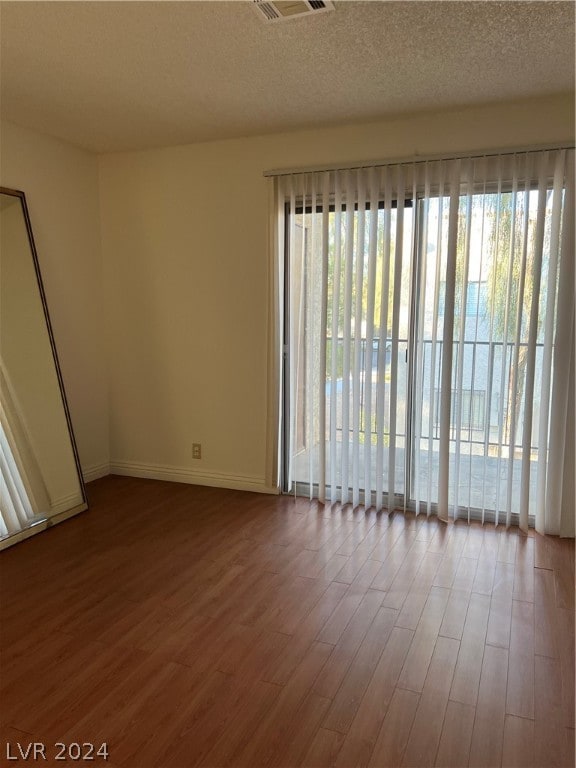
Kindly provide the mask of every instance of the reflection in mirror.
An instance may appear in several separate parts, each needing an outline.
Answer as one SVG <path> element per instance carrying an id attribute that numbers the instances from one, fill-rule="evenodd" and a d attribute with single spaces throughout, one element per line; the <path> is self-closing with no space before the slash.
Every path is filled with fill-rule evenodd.
<path id="1" fill-rule="evenodd" d="M 0 527 L 0 549 L 87 508 L 86 499 L 77 453 L 55 348 L 24 193 L 0 187 Z"/>

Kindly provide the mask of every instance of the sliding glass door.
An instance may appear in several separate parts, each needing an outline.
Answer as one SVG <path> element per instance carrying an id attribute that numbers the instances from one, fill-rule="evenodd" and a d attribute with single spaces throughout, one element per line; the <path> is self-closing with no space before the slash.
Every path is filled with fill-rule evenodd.
<path id="1" fill-rule="evenodd" d="M 378 199 L 373 206 L 368 200 L 363 205 L 329 204 L 326 216 L 322 205 L 299 207 L 286 219 L 291 258 L 287 275 L 289 318 L 288 346 L 290 350 L 288 378 L 293 428 L 289 435 L 288 453 L 292 458 L 286 475 L 289 485 L 317 496 L 322 473 L 329 478 L 327 485 L 330 498 L 355 501 L 391 494 L 403 499 L 406 485 L 406 421 L 408 394 L 408 336 L 410 313 L 410 254 L 412 246 L 412 201 L 406 200 L 399 213 L 395 199 L 387 207 Z"/>
<path id="2" fill-rule="evenodd" d="M 450 422 L 450 492 L 455 506 L 482 513 L 507 510 L 519 513 L 521 490 L 523 445 L 528 442 L 530 455 L 529 474 L 531 517 L 536 499 L 537 468 L 540 446 L 540 414 L 549 405 L 542 401 L 542 385 L 546 383 L 544 339 L 548 313 L 553 312 L 558 278 L 557 263 L 558 223 L 553 220 L 554 194 L 562 196 L 562 191 L 547 188 L 540 207 L 538 189 L 516 188 L 492 191 L 479 190 L 460 198 L 458 209 L 459 236 L 455 272 Z M 415 357 L 411 496 L 417 508 L 438 504 L 441 369 L 446 290 L 445 261 L 448 214 L 446 202 L 434 197 L 418 204 L 422 237 L 418 259 L 420 271 L 414 274 L 415 290 L 419 298 L 414 339 Z M 530 330 L 534 333 L 532 372 L 531 424 L 525 419 Z M 537 230 L 541 227 L 543 236 L 540 267 L 536 272 Z M 539 305 L 536 327 L 531 329 L 530 317 L 533 300 Z M 555 323 L 552 318 L 550 334 L 554 333 Z"/>
<path id="3" fill-rule="evenodd" d="M 399 505 L 430 514 L 491 518 L 504 522 L 533 518 L 548 494 L 548 458 L 558 316 L 571 311 L 559 306 L 559 279 L 568 215 L 565 203 L 566 151 L 414 164 L 300 175 L 282 180 L 286 228 L 286 461 L 285 488 L 323 499 L 392 508 Z"/>

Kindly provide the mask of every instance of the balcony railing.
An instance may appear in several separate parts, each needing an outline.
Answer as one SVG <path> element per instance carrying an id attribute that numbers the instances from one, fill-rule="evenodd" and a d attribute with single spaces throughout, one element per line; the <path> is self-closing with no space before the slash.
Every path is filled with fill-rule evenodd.
<path id="1" fill-rule="evenodd" d="M 483 447 L 488 452 L 502 444 L 509 444 L 511 426 L 508 415 L 513 398 L 522 405 L 524 394 L 524 365 L 527 343 L 519 344 L 516 391 L 511 391 L 515 349 L 515 342 L 466 340 L 453 342 L 453 361 L 459 361 L 455 368 L 452 391 L 451 426 L 451 439 Z M 420 439 L 439 439 L 439 409 L 443 341 L 437 339 L 434 360 L 432 360 L 434 342 L 427 338 L 422 345 L 422 361 L 416 361 L 413 373 L 420 385 L 420 392 L 416 397 L 416 415 L 420 421 L 420 431 L 412 424 L 412 433 L 419 433 Z M 372 339 L 372 361 L 367 360 L 368 352 L 367 338 L 360 338 L 360 431 L 373 440 L 377 433 L 376 426 L 379 422 L 376 388 L 380 339 Z M 330 412 L 330 399 L 334 394 L 337 399 L 336 431 L 342 433 L 342 402 L 347 390 L 351 408 L 354 386 L 351 376 L 346 389 L 343 377 L 343 354 L 344 338 L 338 337 L 336 350 L 337 374 L 334 383 L 329 377 L 326 382 L 327 416 Z M 399 339 L 396 370 L 397 380 L 397 436 L 405 436 L 406 395 L 408 390 L 407 339 Z M 386 338 L 384 384 L 385 391 L 384 435 L 389 437 L 389 395 L 393 345 L 391 338 Z M 542 369 L 542 344 L 537 344 L 534 408 L 538 410 L 540 401 L 538 383 Z M 370 361 L 372 370 L 371 409 L 367 408 L 366 368 Z M 327 336 L 327 373 L 330 378 L 332 362 L 332 338 Z M 522 447 L 522 422 L 516 425 L 514 447 Z M 532 450 L 538 450 L 537 417 L 533 421 Z M 350 343 L 353 355 L 355 342 L 353 338 Z M 366 424 L 370 410 L 370 425 Z"/>

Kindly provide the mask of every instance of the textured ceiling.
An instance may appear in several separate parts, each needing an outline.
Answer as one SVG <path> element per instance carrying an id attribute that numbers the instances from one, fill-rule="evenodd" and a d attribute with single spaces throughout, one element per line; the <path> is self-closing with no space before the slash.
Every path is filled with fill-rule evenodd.
<path id="1" fill-rule="evenodd" d="M 335 12 L 273 24 L 263 22 L 247 0 L 226 2 L 12 2 L 0 1 L 1 109 L 4 118 L 96 151 L 135 149 L 373 119 L 390 114 L 520 98 L 574 90 L 574 2 L 496 2 L 336 1 Z"/>

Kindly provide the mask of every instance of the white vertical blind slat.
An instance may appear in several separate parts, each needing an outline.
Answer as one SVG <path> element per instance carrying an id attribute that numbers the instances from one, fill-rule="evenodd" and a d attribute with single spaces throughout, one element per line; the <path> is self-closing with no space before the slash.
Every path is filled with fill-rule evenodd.
<path id="1" fill-rule="evenodd" d="M 394 274 L 391 337 L 392 335 L 391 354 L 390 395 L 390 419 L 388 463 L 388 508 L 393 509 L 395 505 L 396 449 L 396 442 L 398 374 L 398 363 L 399 343 L 398 339 L 401 283 L 402 277 L 402 263 L 404 232 L 403 226 L 404 220 L 404 170 L 402 166 L 396 166 L 397 185 L 396 227 L 394 256 Z"/>
<path id="2" fill-rule="evenodd" d="M 518 284 L 515 339 L 513 349 L 511 384 L 511 393 L 517 392 L 522 330 L 524 295 L 525 291 L 527 258 L 529 241 L 529 212 L 530 174 L 524 173 L 524 189 L 522 194 L 523 204 L 522 240 L 519 249 L 521 253 L 520 279 Z M 507 485 L 506 516 L 506 526 L 511 525 L 513 486 L 515 468 L 514 464 L 516 451 L 516 430 L 518 419 L 515 402 L 512 402 L 512 394 L 509 403 L 510 414 L 509 447 Z M 530 167 L 530 157 L 526 155 L 525 165 L 527 171 Z"/>
<path id="3" fill-rule="evenodd" d="M 329 200 L 330 174 L 323 174 L 320 196 L 320 206 L 322 213 L 320 280 L 321 304 L 320 319 L 318 331 L 320 339 L 320 369 L 318 383 L 319 413 L 318 418 L 319 452 L 318 485 L 319 485 L 318 496 L 319 500 L 324 502 L 326 498 L 326 403 L 327 343 L 328 275 L 329 243 Z"/>
<path id="4" fill-rule="evenodd" d="M 355 296 L 354 319 L 354 362 L 352 375 L 353 389 L 353 443 L 352 466 L 352 502 L 354 507 L 358 506 L 360 499 L 360 447 L 362 382 L 361 373 L 363 313 L 364 242 L 365 232 L 365 197 L 364 174 L 357 172 L 357 234 L 355 248 Z"/>
<path id="5" fill-rule="evenodd" d="M 505 401 L 506 383 L 510 380 L 512 369 L 507 370 L 508 360 L 512 361 L 513 350 L 508 350 L 509 345 L 511 298 L 514 281 L 513 276 L 516 233 L 516 222 L 518 199 L 518 184 L 517 165 L 515 164 L 512 182 L 511 203 L 510 234 L 508 252 L 508 264 L 506 282 L 506 295 L 504 307 L 504 317 L 502 339 L 502 350 L 500 380 L 500 401 L 498 415 L 497 460 L 496 471 L 496 498 L 495 521 L 499 525 L 500 503 L 501 497 L 500 493 L 501 473 L 505 435 L 505 425 L 510 416 L 505 408 Z M 507 491 L 504 511 L 508 516 L 509 503 Z M 493 296 L 498 289 L 498 285 L 494 285 Z M 494 281 L 497 282 L 497 273 L 494 269 Z M 497 227 L 501 221 L 498 217 Z M 499 190 L 501 183 L 499 176 Z M 500 204 L 498 210 L 500 214 Z"/>
<path id="6" fill-rule="evenodd" d="M 574 151 L 567 152 L 564 205 L 563 209 L 555 341 L 553 359 L 553 378 L 550 421 L 550 444 L 545 514 L 536 517 L 536 530 L 541 533 L 550 533 L 558 535 L 574 536 L 574 404 L 574 368 L 575 298 L 574 294 L 575 276 L 574 254 L 575 250 L 574 209 L 575 203 Z M 565 454 L 571 455 L 572 461 L 571 472 L 564 472 Z"/>
<path id="7" fill-rule="evenodd" d="M 389 169 L 383 169 L 384 178 L 382 185 L 384 189 L 383 231 L 382 235 L 383 241 L 381 291 L 381 303 L 379 323 L 379 340 L 377 392 L 377 403 L 376 407 L 377 417 L 376 423 L 377 439 L 376 462 L 376 509 L 381 510 L 383 503 L 384 482 L 383 471 L 385 463 L 384 458 L 385 419 L 386 409 L 386 392 L 385 388 L 387 365 L 386 358 L 388 338 L 389 295 L 390 277 L 391 231 L 392 197 L 392 184 Z"/>
<path id="8" fill-rule="evenodd" d="M 306 306 L 308 311 L 304 312 L 305 322 L 305 335 L 307 348 L 305 358 L 305 381 L 308 392 L 305 397 L 306 419 L 306 432 L 305 443 L 308 453 L 308 475 L 309 499 L 314 498 L 314 464 L 316 456 L 314 435 L 315 407 L 316 399 L 314 395 L 315 387 L 315 375 L 317 362 L 314 358 L 315 344 L 317 340 L 314 331 L 315 314 L 318 302 L 315 291 L 316 275 L 316 263 L 315 265 L 317 220 L 314 214 L 316 207 L 316 198 L 315 175 L 311 174 L 308 178 L 309 191 L 305 190 L 304 199 L 309 195 L 313 215 L 311 216 L 309 229 L 310 235 L 310 245 L 304 249 L 304 273 L 307 278 L 305 284 Z M 305 219 L 306 206 L 303 205 L 303 215 Z"/>
<path id="9" fill-rule="evenodd" d="M 438 355 L 438 329 L 442 246 L 443 236 L 443 218 L 445 167 L 443 163 L 439 166 L 439 176 L 437 208 L 436 259 L 435 265 L 434 286 L 432 309 L 432 329 L 430 350 L 429 411 L 428 431 L 429 437 L 427 458 L 429 467 L 433 467 L 433 455 L 436 407 L 436 375 Z M 428 475 L 427 500 L 427 514 L 430 515 L 432 510 L 432 472 L 429 468 Z M 427 209 L 430 205 L 430 180 L 428 175 L 426 182 L 426 199 Z"/>
<path id="10" fill-rule="evenodd" d="M 460 497 L 460 471 L 463 395 L 463 384 L 465 353 L 466 326 L 471 230 L 473 194 L 474 185 L 473 166 L 473 161 L 468 161 L 463 175 L 465 180 L 466 189 L 465 194 L 465 215 L 463 224 L 464 234 L 464 248 L 461 257 L 461 268 L 460 285 L 455 285 L 458 291 L 460 304 L 460 315 L 458 324 L 455 387 L 455 399 L 454 408 L 455 412 L 454 467 L 453 498 L 454 517 L 459 517 Z M 458 262 L 456 268 L 456 279 L 458 276 Z M 470 513 L 468 509 L 468 520 L 470 523 Z"/>
<path id="11" fill-rule="evenodd" d="M 421 512 L 420 506 L 423 501 L 428 502 L 429 494 L 422 494 L 421 471 L 421 453 L 423 406 L 424 366 L 425 349 L 421 332 L 416 331 L 413 336 L 415 344 L 414 365 L 416 378 L 413 390 L 415 411 L 413 423 L 414 442 L 413 457 L 414 472 L 413 483 L 415 496 L 416 514 Z M 428 244 L 428 223 L 430 188 L 428 174 L 425 173 L 425 183 L 422 220 L 419 228 L 415 226 L 414 230 L 419 240 L 419 244 L 416 248 L 416 267 L 418 275 L 414 290 L 416 294 L 415 300 L 418 304 L 416 312 L 416 323 L 422 325 L 425 310 L 426 288 L 426 250 L 424 246 Z M 417 192 L 419 179 L 415 165 L 412 200 L 414 201 L 413 220 L 416 221 L 417 213 L 416 202 L 418 198 Z"/>
<path id="12" fill-rule="evenodd" d="M 374 325 L 378 228 L 379 192 L 375 168 L 370 170 L 368 179 L 369 189 L 368 199 L 369 203 L 368 265 L 367 274 L 366 338 L 364 375 L 365 389 L 364 424 L 364 485 L 365 503 L 367 507 L 372 504 L 373 479 L 372 460 L 372 425 L 373 417 L 372 400 Z"/>
<path id="13" fill-rule="evenodd" d="M 342 406 L 341 456 L 342 466 L 342 503 L 348 503 L 351 480 L 349 474 L 349 449 L 350 445 L 349 432 L 350 422 L 349 413 L 350 409 L 351 339 L 353 273 L 354 234 L 354 196 L 352 190 L 351 180 L 352 172 L 348 171 L 346 175 L 346 185 L 345 198 L 346 204 L 345 227 L 345 262 L 346 266 L 343 314 L 344 318 L 343 351 Z"/>
<path id="14" fill-rule="evenodd" d="M 488 388 L 484 411 L 484 423 L 490 425 L 493 397 L 493 391 L 495 383 L 495 353 L 496 347 L 494 343 L 494 314 L 490 312 L 489 325 L 489 357 Z M 501 240 L 500 230 L 502 185 L 501 172 L 501 161 L 498 157 L 497 168 L 497 183 L 496 204 L 493 237 L 493 246 L 489 255 L 493 265 L 498 257 Z M 482 523 L 485 523 L 486 507 L 487 471 L 488 464 L 485 460 L 483 467 L 482 486 Z M 494 304 L 499 288 L 496 269 L 493 268 L 489 287 L 490 305 Z M 498 520 L 499 504 L 499 475 L 497 472 L 495 499 L 495 509 L 496 521 Z M 490 429 L 485 429 L 484 440 L 484 455 L 489 456 Z M 498 458 L 501 448 L 500 429 L 498 429 Z M 504 360 L 506 347 L 505 342 L 502 346 L 502 360 Z M 484 187 L 486 193 L 486 166 L 485 164 Z M 485 223 L 485 211 L 483 217 L 483 226 Z M 507 312 L 508 303 L 507 300 L 505 312 Z"/>
<path id="15" fill-rule="evenodd" d="M 543 153 L 540 159 L 538 174 L 538 189 L 537 216 L 532 269 L 532 291 L 529 320 L 525 391 L 524 396 L 524 409 L 521 474 L 520 505 L 520 529 L 528 531 L 529 504 L 530 496 L 532 428 L 534 409 L 534 397 L 536 350 L 536 346 L 538 334 L 538 321 L 542 264 L 546 202 L 547 174 L 547 154 Z"/>
<path id="16" fill-rule="evenodd" d="M 438 515 L 441 520 L 447 521 L 449 514 L 449 479 L 451 403 L 454 318 L 454 307 L 456 278 L 458 219 L 460 175 L 460 161 L 456 161 L 453 166 L 450 181 L 450 201 L 448 231 L 447 264 L 446 269 L 444 322 L 443 331 L 440 418 L 439 473 L 438 506 Z"/>
<path id="17" fill-rule="evenodd" d="M 342 257 L 341 250 L 342 246 L 341 231 L 341 174 L 336 171 L 334 183 L 335 188 L 334 201 L 334 238 L 332 310 L 331 341 L 331 369 L 330 392 L 330 451 L 331 489 L 330 498 L 332 503 L 338 499 L 338 487 L 341 483 L 341 477 L 338 470 L 341 465 L 338 461 L 337 444 L 338 410 L 338 366 L 339 344 L 339 312 L 341 292 L 341 267 Z"/>
<path id="18" fill-rule="evenodd" d="M 474 403 L 477 358 L 476 345 L 478 339 L 480 320 L 481 294 L 481 285 L 484 266 L 486 228 L 486 158 L 483 157 L 481 178 L 482 188 L 481 214 L 480 257 L 478 271 L 478 286 L 476 296 L 476 308 L 474 324 L 474 339 L 471 378 L 471 387 L 468 422 L 469 426 L 468 430 L 470 442 L 472 441 L 475 424 L 474 419 L 475 414 Z M 491 346 L 492 322 L 490 322 L 488 349 L 488 366 L 485 383 L 485 398 L 489 403 L 491 392 L 491 381 L 492 363 Z M 469 451 L 468 474 L 469 479 L 468 486 L 468 517 L 470 518 L 472 505 L 473 451 L 471 446 Z M 485 519 L 485 484 L 482 495 L 482 523 Z M 483 483 L 485 483 L 487 461 L 483 460 L 484 471 L 483 476 Z M 489 421 L 489 416 L 485 423 L 485 436 L 489 436 L 489 431 L 486 427 Z M 484 458 L 488 456 L 488 450 L 485 442 L 484 449 Z"/>
<path id="19" fill-rule="evenodd" d="M 546 483 L 548 464 L 548 452 L 547 447 L 550 410 L 550 398 L 552 363 L 554 320 L 560 244 L 559 240 L 560 236 L 562 186 L 564 175 L 565 152 L 558 152 L 556 159 L 551 197 L 552 210 L 550 220 L 550 234 L 549 257 L 546 291 L 546 299 L 544 321 L 543 357 L 541 375 L 540 415 L 538 433 L 539 453 L 537 471 L 536 510 L 535 514 L 538 525 L 545 515 Z"/>

